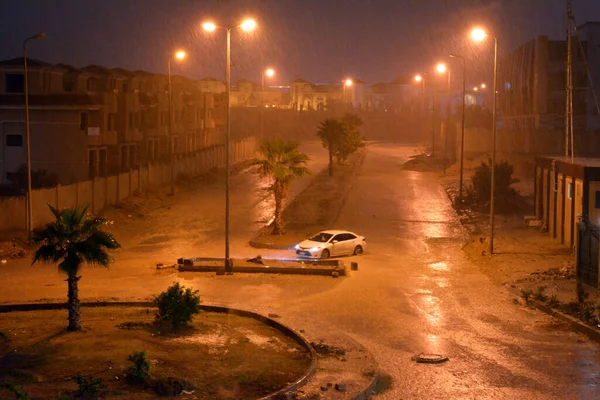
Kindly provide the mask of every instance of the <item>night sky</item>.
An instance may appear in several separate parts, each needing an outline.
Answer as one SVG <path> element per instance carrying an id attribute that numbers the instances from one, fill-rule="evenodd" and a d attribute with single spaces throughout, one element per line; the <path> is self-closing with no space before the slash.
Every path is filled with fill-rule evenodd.
<path id="1" fill-rule="evenodd" d="M 232 34 L 232 79 L 246 78 L 259 81 L 262 70 L 269 65 L 278 71 L 273 84 L 285 84 L 297 74 L 315 82 L 334 82 L 348 76 L 358 77 L 372 84 L 432 68 L 433 64 L 454 52 L 469 59 L 469 81 L 490 80 L 492 48 L 489 44 L 471 44 L 468 38 L 469 29 L 475 25 L 485 26 L 499 38 L 501 55 L 538 34 L 544 34 L 556 39 L 564 38 L 566 0 L 115 0 L 0 0 L 0 59 L 19 57 L 23 39 L 40 31 L 48 33 L 47 39 L 30 43 L 28 56 L 54 63 L 64 63 L 80 66 L 95 64 L 164 73 L 169 52 L 178 48 L 186 49 L 190 56 L 185 62 L 173 66 L 173 72 L 198 79 L 207 76 L 224 79 L 225 32 L 204 33 L 200 23 L 209 19 L 224 25 L 233 25 L 247 16 L 255 18 L 260 28 L 251 34 L 237 31 Z M 588 21 L 600 21 L 600 0 L 572 0 L 577 25 Z"/>

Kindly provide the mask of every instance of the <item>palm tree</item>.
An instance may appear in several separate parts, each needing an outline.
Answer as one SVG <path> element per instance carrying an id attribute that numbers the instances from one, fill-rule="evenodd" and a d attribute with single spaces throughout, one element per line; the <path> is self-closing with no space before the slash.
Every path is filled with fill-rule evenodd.
<path id="1" fill-rule="evenodd" d="M 346 127 L 344 123 L 336 119 L 326 119 L 321 123 L 317 132 L 317 135 L 321 140 L 323 147 L 327 148 L 329 153 L 329 175 L 333 177 L 333 158 L 336 151 L 344 137 L 346 129 Z"/>
<path id="2" fill-rule="evenodd" d="M 78 282 L 81 278 L 78 274 L 84 262 L 93 265 L 108 267 L 111 260 L 107 250 L 116 249 L 120 247 L 112 235 L 101 229 L 109 221 L 100 217 L 91 217 L 87 212 L 88 206 L 81 206 L 59 210 L 49 205 L 51 211 L 57 220 L 49 223 L 43 228 L 34 229 L 32 241 L 39 246 L 36 251 L 32 265 L 39 261 L 51 263 L 58 263 L 59 271 L 67 274 L 68 292 L 68 331 L 80 330 L 80 302 L 78 296 Z"/>
<path id="3" fill-rule="evenodd" d="M 258 165 L 257 173 L 262 177 L 271 178 L 272 184 L 266 189 L 273 194 L 275 203 L 274 221 L 272 235 L 283 234 L 283 224 L 281 218 L 283 200 L 285 199 L 290 183 L 296 178 L 301 177 L 310 173 L 306 165 L 309 158 L 306 154 L 302 153 L 298 150 L 298 143 L 290 141 L 284 141 L 280 138 L 266 142 L 261 145 L 260 151 L 261 157 L 253 161 L 252 165 Z"/>

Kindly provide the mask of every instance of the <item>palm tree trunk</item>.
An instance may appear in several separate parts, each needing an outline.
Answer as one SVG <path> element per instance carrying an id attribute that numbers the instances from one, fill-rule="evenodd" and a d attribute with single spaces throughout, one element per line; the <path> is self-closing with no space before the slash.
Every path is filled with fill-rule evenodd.
<path id="1" fill-rule="evenodd" d="M 333 175 L 333 150 L 331 144 L 329 144 L 329 176 L 332 177 Z"/>
<path id="2" fill-rule="evenodd" d="M 280 183 L 276 182 L 274 186 L 275 207 L 273 228 L 272 235 L 279 235 L 283 233 L 283 224 L 281 219 L 283 195 L 283 191 L 281 187 L 280 188 Z"/>
<path id="3" fill-rule="evenodd" d="M 68 319 L 69 323 L 67 329 L 67 330 L 72 331 L 77 331 L 81 329 L 80 320 L 80 302 L 78 296 L 78 281 L 82 278 L 75 275 L 77 274 L 73 274 L 68 276 L 67 283 L 68 281 Z"/>

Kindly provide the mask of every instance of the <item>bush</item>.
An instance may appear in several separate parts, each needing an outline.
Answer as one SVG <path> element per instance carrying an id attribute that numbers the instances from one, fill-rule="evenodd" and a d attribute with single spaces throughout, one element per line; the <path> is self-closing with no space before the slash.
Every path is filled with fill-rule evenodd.
<path id="1" fill-rule="evenodd" d="M 22 386 L 17 386 L 10 383 L 2 383 L 4 384 L 0 384 L 0 388 L 4 388 L 6 389 L 15 396 L 14 399 L 17 400 L 29 400 L 30 398 L 28 394 L 29 393 L 24 392 Z"/>
<path id="2" fill-rule="evenodd" d="M 491 170 L 492 162 L 490 158 L 487 163 L 483 161 L 480 166 L 476 168 L 475 172 L 471 180 L 471 191 L 473 196 L 480 202 L 489 202 L 491 193 Z M 495 174 L 495 200 L 504 199 L 509 196 L 517 193 L 511 185 L 520 181 L 513 177 L 514 167 L 506 161 L 496 163 Z"/>
<path id="3" fill-rule="evenodd" d="M 546 302 L 549 296 L 545 295 L 546 286 L 540 286 L 537 288 L 537 292 L 534 296 L 534 299 L 539 301 L 542 302 Z"/>
<path id="4" fill-rule="evenodd" d="M 148 360 L 145 350 L 140 352 L 134 352 L 128 356 L 128 360 L 134 364 L 127 369 L 128 377 L 134 381 L 143 383 L 148 379 L 152 370 L 152 363 Z"/>
<path id="5" fill-rule="evenodd" d="M 200 298 L 197 290 L 193 291 L 189 288 L 185 288 L 178 283 L 175 283 L 155 298 L 154 302 L 158 309 L 155 319 L 157 323 L 165 323 L 170 325 L 173 329 L 177 330 L 188 325 L 191 321 L 194 315 L 198 314 L 200 310 Z"/>
<path id="6" fill-rule="evenodd" d="M 526 304 L 529 304 L 529 300 L 532 295 L 533 295 L 533 291 L 529 290 L 521 290 L 521 297 L 525 300 Z"/>
<path id="7" fill-rule="evenodd" d="M 86 399 L 96 399 L 98 395 L 101 390 L 106 388 L 101 378 L 95 378 L 91 375 L 85 376 L 81 374 L 77 374 L 73 379 L 78 384 L 78 390 L 77 394 L 79 398 Z"/>

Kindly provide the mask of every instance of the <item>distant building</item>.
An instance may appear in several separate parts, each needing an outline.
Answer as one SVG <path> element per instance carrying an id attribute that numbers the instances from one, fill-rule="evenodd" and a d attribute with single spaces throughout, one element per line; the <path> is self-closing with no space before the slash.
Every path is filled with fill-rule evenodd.
<path id="1" fill-rule="evenodd" d="M 172 76 L 172 131 L 168 131 L 169 112 L 167 76 L 143 71 L 128 71 L 120 68 L 110 69 L 100 66 L 77 68 L 62 64 L 54 65 L 28 58 L 28 72 L 31 144 L 31 165 L 33 170 L 41 169 L 58 175 L 59 182 L 65 184 L 129 170 L 142 163 L 152 162 L 171 155 L 192 152 L 210 144 L 206 139 L 209 135 L 214 141 L 213 94 L 200 92 L 192 80 L 179 76 Z M 0 183 L 5 183 L 26 161 L 23 58 L 0 61 Z"/>
<path id="2" fill-rule="evenodd" d="M 499 61 L 498 94 L 498 110 L 504 128 L 515 129 L 530 129 L 559 130 L 564 129 L 565 112 L 566 48 L 566 41 L 549 40 L 547 36 L 537 36 L 536 38 L 522 45 Z M 573 101 L 574 124 L 576 130 L 596 131 L 600 129 L 600 117 L 596 111 L 589 81 L 586 74 L 584 59 L 576 37 L 572 39 Z M 590 67 L 597 90 L 600 86 L 600 49 L 597 44 L 600 43 L 600 22 L 585 23 L 577 29 L 581 36 L 583 51 Z"/>

